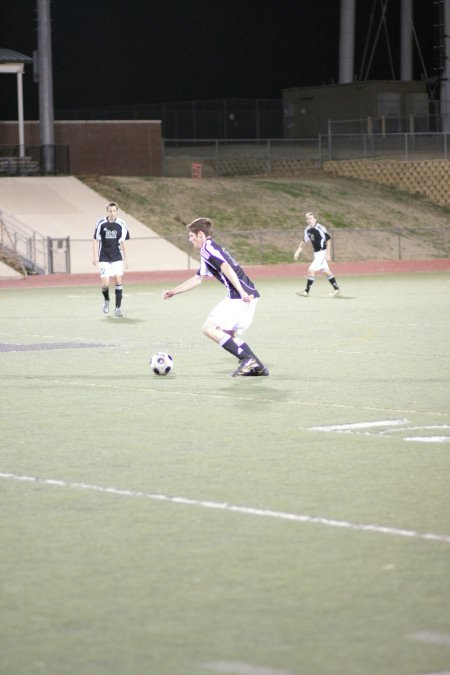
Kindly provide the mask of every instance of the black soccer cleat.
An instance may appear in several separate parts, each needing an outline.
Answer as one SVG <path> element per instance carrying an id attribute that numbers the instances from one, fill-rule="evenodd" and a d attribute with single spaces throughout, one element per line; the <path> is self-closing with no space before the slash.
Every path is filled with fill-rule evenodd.
<path id="1" fill-rule="evenodd" d="M 232 373 L 232 377 L 240 376 L 248 373 L 254 367 L 258 366 L 258 363 L 254 357 L 248 357 L 250 358 L 240 360 L 238 368 Z"/>
<path id="2" fill-rule="evenodd" d="M 243 376 L 269 376 L 269 371 L 267 367 L 262 364 L 258 364 L 257 366 L 253 367 L 250 371 L 242 373 Z"/>

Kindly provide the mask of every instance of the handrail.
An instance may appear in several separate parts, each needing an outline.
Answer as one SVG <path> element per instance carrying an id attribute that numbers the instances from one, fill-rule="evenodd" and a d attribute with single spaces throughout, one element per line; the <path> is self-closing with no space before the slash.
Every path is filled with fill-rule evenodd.
<path id="1" fill-rule="evenodd" d="M 40 233 L 26 225 L 14 216 L 0 209 L 0 243 L 5 250 L 10 251 L 19 256 L 28 272 L 35 273 L 46 273 L 48 270 L 46 237 Z"/>

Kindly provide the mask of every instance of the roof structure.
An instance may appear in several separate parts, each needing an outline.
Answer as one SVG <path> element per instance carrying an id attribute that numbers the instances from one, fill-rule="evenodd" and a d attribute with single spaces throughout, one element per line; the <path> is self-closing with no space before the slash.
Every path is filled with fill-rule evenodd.
<path id="1" fill-rule="evenodd" d="M 24 158 L 25 152 L 24 129 L 23 94 L 22 82 L 22 78 L 25 67 L 25 65 L 33 63 L 33 59 L 16 51 L 4 48 L 0 48 L 0 74 L 15 74 L 17 79 L 18 116 L 19 140 L 19 156 Z"/>
<path id="2" fill-rule="evenodd" d="M 32 63 L 33 59 L 27 56 L 16 51 L 0 47 L 0 64 L 13 63 Z"/>

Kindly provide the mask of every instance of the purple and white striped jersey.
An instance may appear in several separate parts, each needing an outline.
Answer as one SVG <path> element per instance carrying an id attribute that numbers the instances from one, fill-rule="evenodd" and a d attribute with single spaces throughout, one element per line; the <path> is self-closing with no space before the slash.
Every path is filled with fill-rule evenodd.
<path id="1" fill-rule="evenodd" d="M 241 297 L 239 293 L 221 271 L 221 265 L 225 262 L 229 264 L 236 274 L 243 288 L 249 295 L 253 295 L 255 298 L 261 297 L 254 284 L 228 250 L 222 247 L 209 236 L 200 250 L 201 259 L 199 268 L 197 272 L 197 276 L 213 276 L 227 288 L 230 299 L 237 299 Z"/>

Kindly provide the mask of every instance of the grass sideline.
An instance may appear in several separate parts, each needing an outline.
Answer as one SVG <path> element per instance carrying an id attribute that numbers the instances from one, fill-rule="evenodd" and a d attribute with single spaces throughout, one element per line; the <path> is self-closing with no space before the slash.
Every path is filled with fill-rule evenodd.
<path id="1" fill-rule="evenodd" d="M 198 675 L 216 673 L 263 675 L 411 675 L 449 670 L 450 626 L 447 598 L 450 524 L 448 514 L 450 411 L 448 405 L 450 323 L 448 319 L 449 274 L 345 277 L 342 298 L 329 299 L 327 281 L 317 280 L 310 299 L 296 297 L 298 278 L 259 280 L 263 297 L 247 339 L 272 370 L 269 378 L 229 378 L 235 362 L 199 333 L 203 318 L 224 292 L 214 283 L 163 303 L 159 297 L 165 282 L 133 284 L 125 288 L 123 321 L 102 316 L 99 286 L 12 290 L 0 294 L 1 323 L 2 435 L 1 485 L 2 507 L 0 567 L 3 575 L 1 672 L 6 674 L 85 675 Z M 172 353 L 176 362 L 173 375 L 161 379 L 149 373 L 148 358 L 160 348 Z"/>

